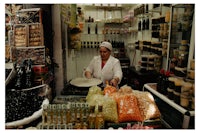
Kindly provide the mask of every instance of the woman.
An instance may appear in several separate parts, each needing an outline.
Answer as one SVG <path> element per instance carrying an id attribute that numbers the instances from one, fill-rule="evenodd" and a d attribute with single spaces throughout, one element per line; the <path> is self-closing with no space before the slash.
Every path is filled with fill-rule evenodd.
<path id="1" fill-rule="evenodd" d="M 92 77 L 96 78 L 101 79 L 105 86 L 106 81 L 108 81 L 111 86 L 117 87 L 120 82 L 121 82 L 122 76 L 122 71 L 120 63 L 120 61 L 116 58 L 111 55 L 112 50 L 112 46 L 111 43 L 107 42 L 102 42 L 99 47 L 100 47 L 100 56 L 95 56 L 91 61 L 88 67 L 86 68 L 85 73 L 86 78 L 92 78 Z"/>

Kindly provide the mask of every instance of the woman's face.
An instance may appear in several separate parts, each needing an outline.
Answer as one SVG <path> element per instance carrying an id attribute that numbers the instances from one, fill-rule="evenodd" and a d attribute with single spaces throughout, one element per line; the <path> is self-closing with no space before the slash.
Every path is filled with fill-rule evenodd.
<path id="1" fill-rule="evenodd" d="M 111 53 L 111 51 L 107 49 L 107 48 L 102 46 L 101 48 L 100 46 L 100 55 L 102 60 L 108 60 L 109 57 Z"/>

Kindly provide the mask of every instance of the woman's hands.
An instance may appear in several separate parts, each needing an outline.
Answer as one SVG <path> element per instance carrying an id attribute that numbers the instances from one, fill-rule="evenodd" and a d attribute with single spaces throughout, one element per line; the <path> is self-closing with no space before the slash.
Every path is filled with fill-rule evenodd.
<path id="1" fill-rule="evenodd" d="M 115 87 L 117 87 L 119 80 L 119 78 L 113 78 L 112 81 L 111 79 L 109 84 Z"/>
<path id="2" fill-rule="evenodd" d="M 88 71 L 85 72 L 85 77 L 89 79 L 93 77 L 92 76 L 90 72 Z"/>

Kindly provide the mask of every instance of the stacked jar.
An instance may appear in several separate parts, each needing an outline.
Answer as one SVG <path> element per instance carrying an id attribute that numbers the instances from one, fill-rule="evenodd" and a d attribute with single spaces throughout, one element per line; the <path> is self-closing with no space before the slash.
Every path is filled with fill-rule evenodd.
<path id="1" fill-rule="evenodd" d="M 174 89 L 173 93 L 174 95 L 173 99 L 175 103 L 180 104 L 180 101 L 181 89 L 183 81 L 184 80 L 180 78 L 176 78 L 174 81 L 175 86 Z"/>
<path id="2" fill-rule="evenodd" d="M 190 68 L 187 72 L 187 78 L 191 80 L 195 80 L 195 61 L 196 60 L 192 59 L 190 61 Z"/>
<path id="3" fill-rule="evenodd" d="M 185 108 L 187 109 L 191 109 L 194 110 L 194 105 L 195 97 L 194 99 L 195 91 L 195 84 L 191 82 L 183 80 L 182 78 L 178 77 L 169 77 L 168 80 L 168 85 L 169 85 L 167 89 L 167 97 L 171 100 L 173 100 L 176 104 L 180 105 Z"/>
<path id="4" fill-rule="evenodd" d="M 192 85 L 193 87 L 192 83 L 188 82 L 183 82 L 182 85 L 181 90 L 181 94 L 180 99 L 181 97 L 180 101 L 180 105 L 184 107 L 185 108 L 189 108 L 192 94 L 193 93 L 192 90 Z"/>
<path id="5" fill-rule="evenodd" d="M 172 77 L 169 77 L 168 80 L 169 87 L 167 89 L 167 93 L 168 91 L 167 97 L 172 100 L 173 100 L 174 94 L 173 94 L 175 87 L 175 83 L 174 83 L 176 78 Z"/>
<path id="6" fill-rule="evenodd" d="M 187 67 L 188 59 L 189 47 L 187 41 L 188 40 L 182 40 L 180 47 L 179 45 L 179 50 L 178 59 L 177 66 L 175 68 L 175 75 L 181 77 L 186 77 Z"/>

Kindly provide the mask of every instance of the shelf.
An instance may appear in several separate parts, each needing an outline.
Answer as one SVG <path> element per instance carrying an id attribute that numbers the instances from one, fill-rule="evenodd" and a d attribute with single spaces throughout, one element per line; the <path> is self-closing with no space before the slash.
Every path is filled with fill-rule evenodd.
<path id="1" fill-rule="evenodd" d="M 160 7 L 158 7 L 148 10 L 148 12 L 151 12 L 154 13 L 152 12 L 157 13 L 161 13 L 162 9 L 162 7 L 158 6 Z"/>
<path id="2" fill-rule="evenodd" d="M 145 18 L 149 16 L 152 16 L 154 14 L 150 13 L 145 13 L 143 14 L 139 14 L 135 17 L 140 18 Z"/>
<path id="3" fill-rule="evenodd" d="M 23 12 L 36 11 L 41 11 L 41 8 L 31 8 L 27 9 L 22 9 L 16 12 Z"/>
<path id="4" fill-rule="evenodd" d="M 45 48 L 45 46 L 35 46 L 23 47 L 18 46 L 14 48 L 19 49 L 34 49 L 41 48 Z"/>
<path id="5" fill-rule="evenodd" d="M 188 8 L 188 6 L 193 5 L 195 4 L 173 4 L 172 6 L 175 8 Z"/>
<path id="6" fill-rule="evenodd" d="M 91 4 L 93 5 L 85 5 L 84 8 L 87 9 L 99 9 L 112 10 L 121 10 L 124 8 L 121 6 L 117 6 L 103 5 L 95 5 Z"/>

